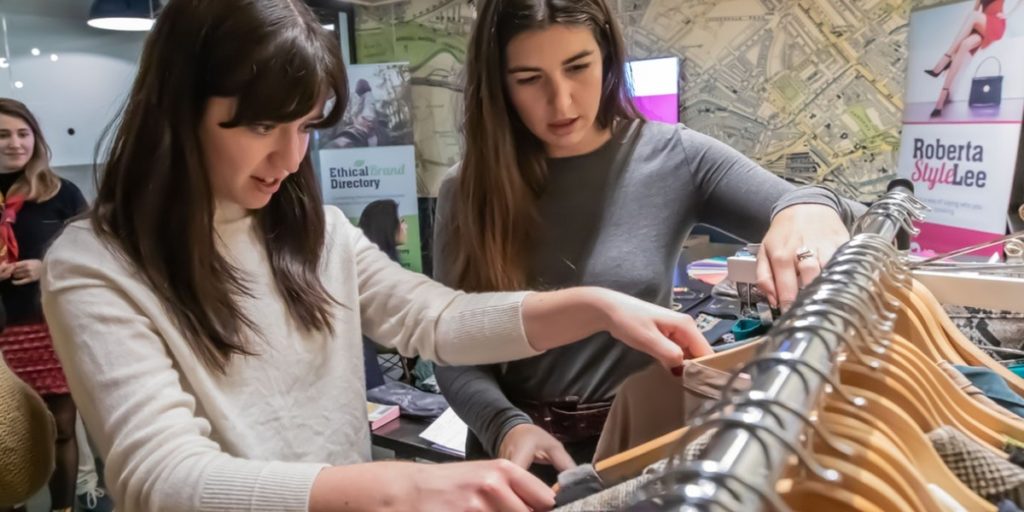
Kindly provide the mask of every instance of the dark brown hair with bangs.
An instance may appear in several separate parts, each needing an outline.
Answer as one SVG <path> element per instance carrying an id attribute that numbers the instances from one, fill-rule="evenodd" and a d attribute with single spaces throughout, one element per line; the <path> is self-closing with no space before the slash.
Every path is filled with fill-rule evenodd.
<path id="1" fill-rule="evenodd" d="M 319 125 L 335 125 L 347 105 L 347 80 L 338 44 L 299 0 L 169 0 L 145 43 L 138 74 L 120 118 L 109 127 L 104 149 L 98 149 L 98 193 L 91 219 L 98 233 L 122 252 L 148 281 L 188 337 L 193 349 L 209 367 L 223 372 L 232 355 L 255 353 L 246 341 L 246 331 L 260 334 L 235 300 L 249 294 L 244 277 L 215 249 L 214 200 L 197 133 L 209 98 L 236 97 L 238 105 L 233 119 L 221 125 L 226 128 L 255 124 L 292 122 L 312 112 L 324 99 L 333 97 L 333 106 Z M 312 330 L 333 330 L 331 308 L 336 304 L 319 279 L 318 270 L 325 243 L 325 221 L 318 183 L 308 154 L 266 207 L 255 213 L 278 289 L 296 323 Z"/>

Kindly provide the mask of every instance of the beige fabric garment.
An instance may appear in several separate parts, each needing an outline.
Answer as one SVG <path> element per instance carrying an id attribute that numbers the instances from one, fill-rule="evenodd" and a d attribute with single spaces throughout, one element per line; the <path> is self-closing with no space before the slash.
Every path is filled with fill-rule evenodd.
<path id="1" fill-rule="evenodd" d="M 685 426 L 705 405 L 718 400 L 734 369 L 752 358 L 761 341 L 756 341 L 738 348 L 684 362 L 682 377 L 676 377 L 659 365 L 653 365 L 625 380 L 615 397 L 596 449 L 594 462 L 602 460 Z M 737 380 L 733 388 L 735 392 L 749 387 L 749 379 L 744 376 Z"/>

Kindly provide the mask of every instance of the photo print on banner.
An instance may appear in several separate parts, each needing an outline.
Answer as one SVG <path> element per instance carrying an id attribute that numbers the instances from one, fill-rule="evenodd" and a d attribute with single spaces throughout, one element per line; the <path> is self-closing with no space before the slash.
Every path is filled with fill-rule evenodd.
<path id="1" fill-rule="evenodd" d="M 339 207 L 352 222 L 362 228 L 368 237 L 408 269 L 422 272 L 422 259 L 418 208 L 415 155 L 413 142 L 412 106 L 409 68 L 407 63 L 351 65 L 347 68 L 350 87 L 349 105 L 338 125 L 318 131 L 314 142 L 322 190 L 325 202 Z"/>
<path id="2" fill-rule="evenodd" d="M 1004 235 L 1018 160 L 1022 118 L 1024 114 L 1024 67 L 1020 66 L 1020 56 L 1024 49 L 1024 8 L 1004 13 L 1002 1 L 967 1 L 914 11 L 910 17 L 908 41 L 909 51 L 903 125 L 899 161 L 899 174 L 914 181 L 916 194 L 932 209 L 913 243 L 915 250 L 939 253 L 992 239 Z M 983 24 L 974 23 L 972 30 L 962 30 L 968 20 L 985 19 Z M 993 248 L 977 255 L 988 256 L 999 249 Z"/>

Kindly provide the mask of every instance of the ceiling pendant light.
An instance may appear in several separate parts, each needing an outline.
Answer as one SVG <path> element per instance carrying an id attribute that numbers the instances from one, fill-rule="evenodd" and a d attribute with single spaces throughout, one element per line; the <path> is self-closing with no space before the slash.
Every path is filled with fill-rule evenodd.
<path id="1" fill-rule="evenodd" d="M 123 31 L 147 31 L 151 29 L 160 8 L 160 0 L 93 0 L 88 21 L 89 26 L 101 29 Z"/>

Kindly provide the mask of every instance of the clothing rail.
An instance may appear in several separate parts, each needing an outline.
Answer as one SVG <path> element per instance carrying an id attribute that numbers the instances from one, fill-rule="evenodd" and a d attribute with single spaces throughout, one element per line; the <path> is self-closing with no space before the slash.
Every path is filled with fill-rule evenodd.
<path id="1" fill-rule="evenodd" d="M 891 244 L 901 231 L 913 231 L 912 220 L 919 220 L 926 207 L 915 199 L 910 188 L 895 182 L 888 193 L 871 207 L 855 226 L 853 239 L 838 250 L 819 278 L 801 291 L 789 312 L 778 319 L 771 330 L 757 364 L 746 368 L 752 381 L 749 391 L 735 394 L 730 401 L 724 395 L 720 406 L 730 405 L 709 416 L 705 426 L 714 428 L 699 461 L 673 467 L 659 480 L 659 494 L 647 493 L 647 499 L 631 507 L 630 511 L 767 510 L 788 510 L 773 489 L 794 454 L 801 455 L 801 438 L 808 425 L 808 418 L 828 387 L 841 347 L 849 343 L 845 333 L 851 324 L 838 324 L 821 310 L 835 307 L 834 315 L 842 315 L 841 301 L 828 301 L 828 293 L 842 295 L 844 301 L 859 294 L 863 300 L 881 304 L 878 279 L 886 257 L 881 249 L 877 250 L 876 274 L 857 272 L 842 276 L 849 281 L 828 280 L 829 271 L 849 264 L 850 258 L 859 257 L 863 263 L 873 257 L 862 242 L 869 239 Z M 837 472 L 819 467 L 809 457 L 799 457 L 804 466 L 827 480 L 839 479 Z M 880 316 L 874 319 L 876 326 L 885 324 L 886 318 Z M 700 425 L 692 425 L 690 430 L 700 435 Z"/>

